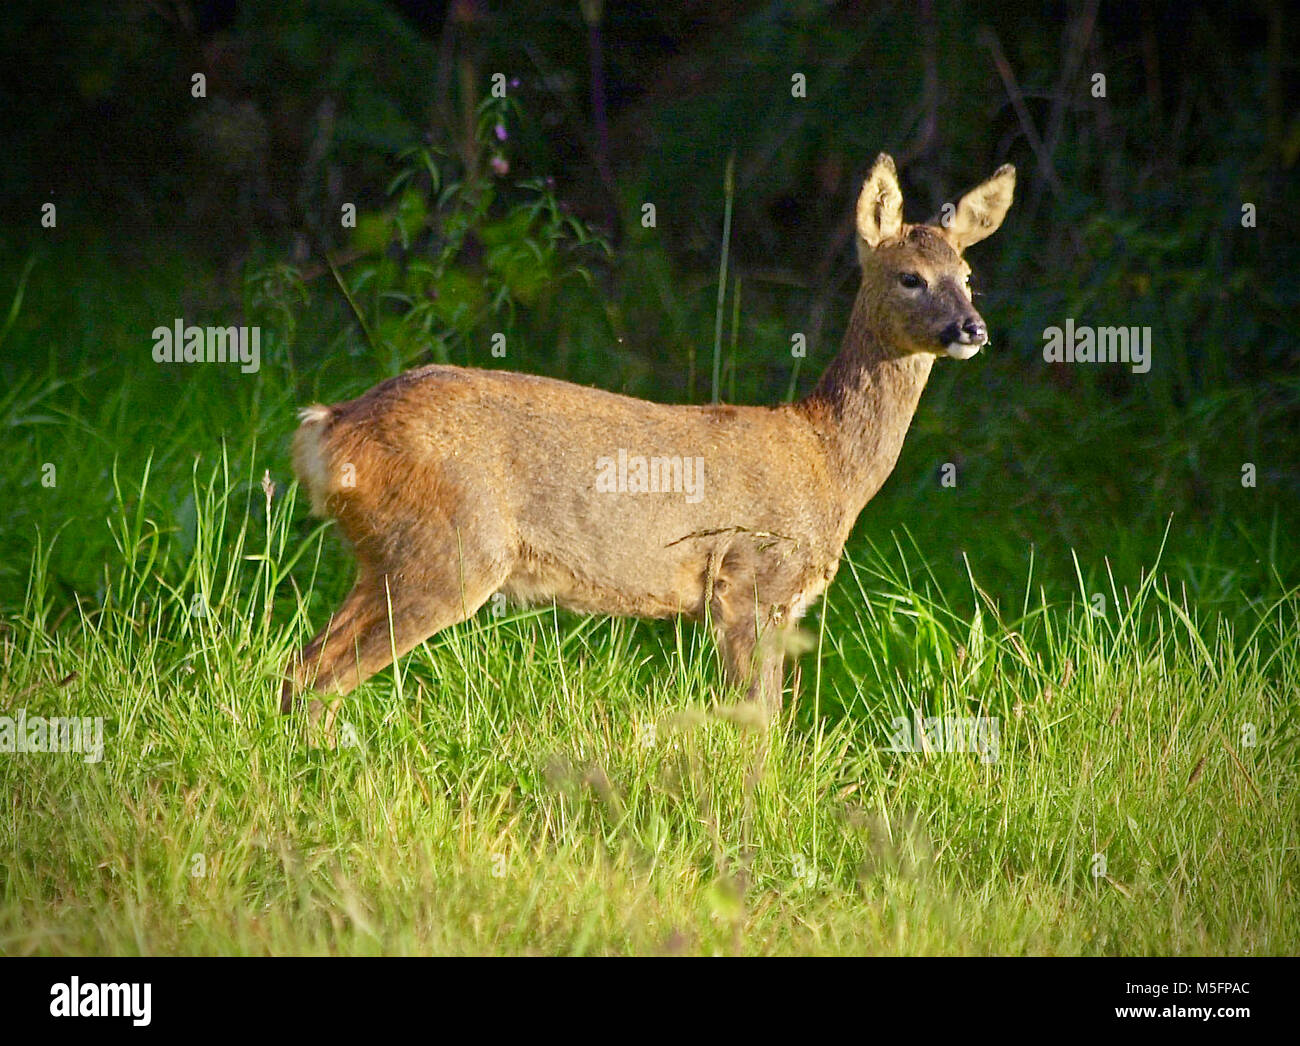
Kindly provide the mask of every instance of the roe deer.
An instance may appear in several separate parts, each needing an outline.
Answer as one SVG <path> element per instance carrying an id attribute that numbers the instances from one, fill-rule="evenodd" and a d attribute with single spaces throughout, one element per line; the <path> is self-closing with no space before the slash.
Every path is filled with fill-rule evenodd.
<path id="1" fill-rule="evenodd" d="M 946 224 L 906 224 L 893 160 L 878 156 L 855 208 L 862 280 L 841 350 L 805 400 L 775 407 L 662 405 L 543 377 L 433 364 L 385 381 L 351 402 L 305 408 L 294 442 L 294 467 L 315 513 L 333 515 L 356 551 L 356 584 L 329 622 L 289 664 L 281 695 L 284 712 L 305 688 L 346 693 L 433 634 L 472 615 L 498 590 L 520 602 L 551 602 L 583 612 L 650 617 L 682 615 L 712 624 L 727 676 L 771 717 L 781 709 L 784 657 L 795 622 L 834 577 L 850 528 L 892 470 L 934 360 L 941 355 L 968 360 L 988 341 L 984 322 L 972 304 L 963 250 L 998 229 L 1011 203 L 1016 172 L 1008 164 L 963 197 Z"/>

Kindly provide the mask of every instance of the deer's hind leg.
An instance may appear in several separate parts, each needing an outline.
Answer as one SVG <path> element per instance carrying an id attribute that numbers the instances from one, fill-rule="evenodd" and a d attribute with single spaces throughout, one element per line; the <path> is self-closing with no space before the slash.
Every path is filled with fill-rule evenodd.
<path id="1" fill-rule="evenodd" d="M 343 695 L 442 629 L 472 616 L 501 584 L 509 570 L 504 566 L 493 569 L 485 565 L 473 570 L 443 569 L 419 572 L 384 573 L 362 564 L 354 587 L 326 625 L 291 659 L 281 691 L 281 712 L 291 712 L 294 699 L 306 689 Z"/>

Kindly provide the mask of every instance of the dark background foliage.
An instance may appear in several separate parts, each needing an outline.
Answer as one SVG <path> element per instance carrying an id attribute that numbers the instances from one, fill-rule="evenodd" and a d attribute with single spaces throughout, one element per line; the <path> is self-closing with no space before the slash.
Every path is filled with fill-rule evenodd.
<path id="1" fill-rule="evenodd" d="M 1296 17 L 1281 0 L 1237 4 L 925 2 L 444 3 L 367 0 L 165 0 L 94 4 L 22 1 L 5 5 L 0 61 L 5 107 L 1 288 L 13 307 L 0 349 L 0 419 L 15 450 L 5 471 L 4 598 L 20 597 L 35 533 L 105 511 L 115 462 L 124 476 L 153 459 L 163 480 L 154 509 L 184 532 L 185 456 L 212 457 L 225 439 L 283 477 L 294 404 L 351 395 L 393 371 L 433 359 L 542 372 L 673 402 L 709 398 L 728 161 L 734 162 L 734 209 L 721 343 L 723 399 L 768 402 L 805 391 L 837 347 L 855 287 L 851 211 L 868 164 L 883 149 L 899 161 L 909 220 L 920 220 L 1007 160 L 1020 169 L 1018 198 L 1003 231 L 970 254 L 994 346 L 968 367 L 939 365 L 896 475 L 870 513 L 869 538 L 905 524 L 945 577 L 964 574 L 965 552 L 997 593 L 1023 586 L 1029 546 L 1045 549 L 1048 580 L 1071 582 L 1070 548 L 1134 568 L 1152 563 L 1170 525 L 1173 561 L 1200 598 L 1223 607 L 1273 591 L 1295 559 L 1297 396 L 1296 162 L 1300 152 Z M 267 332 L 262 373 L 162 372 L 149 358 L 149 330 L 177 315 L 191 322 L 260 322 Z M 1153 328 L 1152 371 L 1045 364 L 1042 331 L 1065 321 Z M 54 557 L 69 593 L 92 588 L 110 537 L 90 532 Z M 39 463 L 80 452 L 76 485 L 57 506 L 38 495 Z M 959 487 L 943 491 L 936 478 L 942 462 L 957 464 Z M 511 84 L 502 105 L 488 94 L 495 73 Z M 490 356 L 491 333 L 507 334 L 507 358 Z M 58 205 L 57 228 L 40 226 L 43 203 Z M 808 359 L 791 357 L 793 334 L 807 335 Z M 1258 486 L 1242 487 L 1242 464 L 1257 466 Z M 338 220 L 346 203 L 358 208 L 356 230 Z M 206 98 L 191 96 L 193 74 L 206 76 Z M 647 201 L 658 211 L 653 230 L 639 221 Z M 1256 227 L 1242 227 L 1243 203 L 1256 206 Z M 806 76 L 807 97 L 792 97 L 793 75 Z"/>

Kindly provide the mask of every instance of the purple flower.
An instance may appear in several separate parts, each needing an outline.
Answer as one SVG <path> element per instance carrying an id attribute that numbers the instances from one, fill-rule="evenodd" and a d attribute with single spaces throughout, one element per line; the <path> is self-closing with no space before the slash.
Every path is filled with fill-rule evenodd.
<path id="1" fill-rule="evenodd" d="M 496 123 L 494 130 L 497 140 L 502 142 L 506 141 L 508 136 L 506 128 L 503 123 Z"/>
<path id="2" fill-rule="evenodd" d="M 505 176 L 509 171 L 509 164 L 505 157 L 499 154 L 496 154 L 491 158 L 490 165 L 494 173 L 499 176 Z"/>

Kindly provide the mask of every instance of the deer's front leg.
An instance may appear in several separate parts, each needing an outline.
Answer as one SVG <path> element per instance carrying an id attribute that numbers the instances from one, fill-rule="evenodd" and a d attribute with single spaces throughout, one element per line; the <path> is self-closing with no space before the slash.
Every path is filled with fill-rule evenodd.
<path id="1" fill-rule="evenodd" d="M 723 573 L 714 579 L 709 605 L 712 626 L 721 657 L 725 676 L 729 684 L 744 690 L 746 699 L 759 703 L 771 721 L 781 710 L 784 654 L 781 629 L 773 623 L 769 609 L 758 606 L 753 582 L 746 584 L 732 575 Z"/>
<path id="2" fill-rule="evenodd" d="M 748 699 L 760 703 L 771 722 L 780 716 L 783 704 L 783 690 L 785 655 L 784 650 L 785 645 L 779 629 L 769 624 L 760 634 L 754 661 L 753 674 L 747 694 Z"/>
<path id="3" fill-rule="evenodd" d="M 747 700 L 757 703 L 771 721 L 780 714 L 783 702 L 784 646 L 781 630 L 772 624 L 762 625 L 753 613 L 739 617 L 727 626 L 714 628 L 722 658 L 725 676 L 729 683 L 743 690 Z"/>

